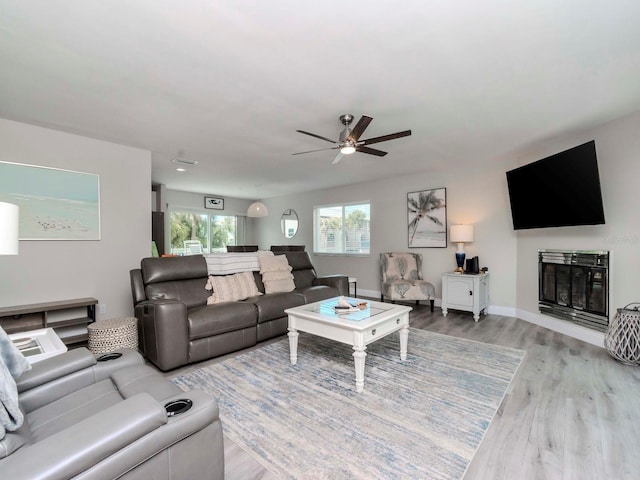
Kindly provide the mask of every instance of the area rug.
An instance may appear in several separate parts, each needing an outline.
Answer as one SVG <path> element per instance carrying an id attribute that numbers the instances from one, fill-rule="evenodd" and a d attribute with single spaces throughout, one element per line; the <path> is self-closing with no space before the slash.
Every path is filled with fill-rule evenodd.
<path id="1" fill-rule="evenodd" d="M 204 389 L 218 399 L 224 434 L 252 455 L 272 473 L 284 479 L 461 479 L 500 404 L 524 356 L 524 351 L 471 341 L 411 328 L 409 336 L 408 358 L 404 362 L 399 359 L 399 334 L 392 334 L 367 347 L 364 391 L 356 394 L 354 363 L 350 346 L 302 333 L 299 338 L 297 366 L 290 365 L 287 338 L 202 369 L 172 379 L 183 389 Z"/>

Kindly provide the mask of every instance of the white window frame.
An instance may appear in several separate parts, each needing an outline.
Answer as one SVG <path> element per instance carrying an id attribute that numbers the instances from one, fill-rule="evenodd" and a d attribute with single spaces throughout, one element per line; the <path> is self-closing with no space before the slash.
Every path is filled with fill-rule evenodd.
<path id="1" fill-rule="evenodd" d="M 313 253 L 320 255 L 355 256 L 369 256 L 371 251 L 371 203 L 368 199 L 362 201 L 314 206 L 313 213 Z M 368 238 L 367 247 L 364 248 L 360 237 L 357 241 L 358 250 L 356 251 L 353 244 L 349 247 L 349 243 L 354 241 L 353 239 L 349 240 L 347 229 L 345 228 L 346 210 L 355 206 L 363 206 L 368 212 L 368 217 L 366 220 L 366 228 L 358 234 Z M 327 239 L 323 238 L 324 233 L 320 224 L 321 220 L 321 211 L 330 209 L 340 209 L 341 226 L 338 239 L 339 246 L 338 250 L 329 250 L 326 246 Z"/>
<path id="2" fill-rule="evenodd" d="M 203 249 L 203 253 L 210 253 L 211 237 L 211 224 L 215 216 L 224 216 L 235 217 L 236 221 L 236 244 L 244 244 L 245 226 L 244 227 L 245 217 L 240 215 L 225 215 L 220 212 L 212 212 L 211 210 L 195 209 L 191 207 L 174 207 L 169 210 L 168 230 L 169 246 L 171 252 L 180 255 L 186 254 L 182 248 L 178 247 L 174 248 L 171 244 L 171 214 L 176 213 L 180 213 L 200 215 L 207 215 L 207 220 L 206 235 L 207 241 L 207 245 L 202 245 Z M 212 251 L 222 251 L 224 250 L 216 249 Z"/>

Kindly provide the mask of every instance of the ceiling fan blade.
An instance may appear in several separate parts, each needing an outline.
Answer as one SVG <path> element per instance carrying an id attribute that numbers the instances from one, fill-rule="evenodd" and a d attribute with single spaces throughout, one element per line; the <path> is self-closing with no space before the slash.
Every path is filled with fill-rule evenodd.
<path id="1" fill-rule="evenodd" d="M 297 132 L 311 136 L 320 139 L 336 144 L 338 143 L 337 141 L 312 133 L 301 130 L 296 130 Z"/>
<path id="2" fill-rule="evenodd" d="M 317 152 L 330 150 L 334 150 L 340 148 L 340 146 L 335 146 L 337 147 L 331 147 L 322 149 L 318 149 L 309 151 L 306 151 L 294 153 L 291 155 L 297 155 L 311 153 Z"/>
<path id="3" fill-rule="evenodd" d="M 386 152 L 364 146 L 357 146 L 356 149 L 357 152 L 365 153 L 374 155 L 379 156 L 383 156 L 387 155 L 388 152 Z"/>
<path id="4" fill-rule="evenodd" d="M 366 139 L 361 141 L 363 145 L 367 145 L 382 142 L 399 138 L 409 136 L 411 135 L 411 130 L 407 130 L 405 131 L 399 132 L 382 136 Z"/>
<path id="5" fill-rule="evenodd" d="M 344 155 L 340 152 L 338 152 L 338 153 L 332 162 L 331 165 L 333 165 L 337 164 L 341 160 Z"/>
<path id="6" fill-rule="evenodd" d="M 357 141 L 374 118 L 366 115 L 363 115 L 351 131 L 348 138 L 354 141 Z"/>

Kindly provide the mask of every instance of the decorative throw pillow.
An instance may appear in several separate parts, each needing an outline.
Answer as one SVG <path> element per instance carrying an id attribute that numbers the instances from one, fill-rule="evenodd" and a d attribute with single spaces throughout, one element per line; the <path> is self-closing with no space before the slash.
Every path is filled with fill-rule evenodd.
<path id="1" fill-rule="evenodd" d="M 267 271 L 262 274 L 262 278 L 263 282 L 269 282 L 273 281 L 291 279 L 292 275 L 290 271 Z"/>
<path id="2" fill-rule="evenodd" d="M 283 271 L 291 272 L 291 267 L 288 263 L 287 257 L 284 255 L 275 255 L 269 251 L 258 251 L 258 257 L 260 264 L 260 272 L 262 273 L 266 272 Z"/>
<path id="3" fill-rule="evenodd" d="M 265 293 L 270 294 L 268 293 L 290 292 L 295 289 L 295 285 L 292 277 L 288 279 L 269 281 L 263 281 L 265 289 Z"/>
<path id="4" fill-rule="evenodd" d="M 258 252 L 258 257 L 260 261 L 260 271 L 265 289 L 265 293 L 289 292 L 295 290 L 295 284 L 293 280 L 293 275 L 291 274 L 292 268 L 288 263 L 286 255 L 273 255 L 273 252 L 264 252 Z"/>
<path id="5" fill-rule="evenodd" d="M 211 304 L 243 300 L 252 296 L 261 295 L 257 288 L 252 272 L 242 272 L 231 275 L 221 276 L 210 276 L 205 287 L 208 290 L 213 290 L 212 294 L 207 300 L 207 304 Z"/>

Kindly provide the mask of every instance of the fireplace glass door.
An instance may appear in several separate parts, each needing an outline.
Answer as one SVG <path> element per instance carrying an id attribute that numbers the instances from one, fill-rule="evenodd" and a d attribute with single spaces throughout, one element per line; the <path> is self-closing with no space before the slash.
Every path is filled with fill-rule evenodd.
<path id="1" fill-rule="evenodd" d="M 608 325 L 608 252 L 585 252 L 575 253 L 542 251 L 539 255 L 539 307 L 541 312 L 568 319 L 601 330 Z"/>

